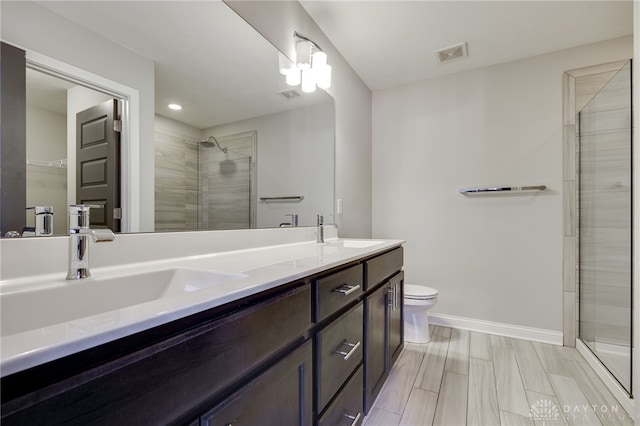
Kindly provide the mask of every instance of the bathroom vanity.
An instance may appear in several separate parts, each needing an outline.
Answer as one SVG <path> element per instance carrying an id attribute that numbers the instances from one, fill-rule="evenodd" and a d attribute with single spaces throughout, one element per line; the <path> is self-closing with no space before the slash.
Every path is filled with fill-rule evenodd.
<path id="1" fill-rule="evenodd" d="M 256 249 L 185 260 L 172 265 L 187 269 L 206 265 L 220 269 L 242 264 L 250 265 L 230 283 L 222 285 L 223 289 L 207 288 L 171 298 L 181 301 L 173 314 L 167 315 L 167 302 L 147 302 L 147 308 L 129 307 L 94 317 L 119 323 L 125 317 L 135 317 L 155 303 L 164 310 L 143 321 L 139 318 L 117 332 L 102 323 L 94 325 L 110 332 L 94 334 L 83 321 L 67 321 L 66 332 L 77 337 L 74 342 L 33 349 L 33 355 L 3 348 L 2 425 L 47 424 L 84 425 L 88 424 L 291 425 L 359 425 L 381 388 L 392 365 L 402 348 L 402 313 L 403 259 L 401 241 L 335 240 L 324 244 L 306 243 Z M 3 343 L 16 344 L 18 334 L 3 337 Z"/>

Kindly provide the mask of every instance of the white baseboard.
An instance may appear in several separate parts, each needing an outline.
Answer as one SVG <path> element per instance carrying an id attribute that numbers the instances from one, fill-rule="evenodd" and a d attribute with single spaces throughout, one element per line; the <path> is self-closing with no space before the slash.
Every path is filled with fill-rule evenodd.
<path id="1" fill-rule="evenodd" d="M 548 330 L 496 322 L 454 316 L 445 314 L 429 313 L 428 318 L 430 324 L 497 335 L 522 339 L 557 345 L 563 345 L 563 335 L 561 331 Z"/>
<path id="2" fill-rule="evenodd" d="M 580 339 L 576 339 L 576 348 L 592 369 L 604 383 L 606 386 L 631 417 L 633 418 L 635 413 L 634 408 L 634 400 L 630 398 L 626 392 L 618 382 L 612 377 L 610 373 L 595 356 L 590 350 Z"/>

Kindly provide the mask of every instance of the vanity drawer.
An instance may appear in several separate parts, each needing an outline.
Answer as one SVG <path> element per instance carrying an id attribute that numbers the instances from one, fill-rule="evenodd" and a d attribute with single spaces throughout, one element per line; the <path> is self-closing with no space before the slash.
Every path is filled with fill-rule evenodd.
<path id="1" fill-rule="evenodd" d="M 315 298 L 316 298 L 314 321 L 318 322 L 335 312 L 352 301 L 357 299 L 363 292 L 363 266 L 360 264 L 314 281 Z"/>
<path id="2" fill-rule="evenodd" d="M 363 331 L 363 303 L 361 302 L 317 334 L 317 381 L 318 385 L 317 400 L 318 413 L 322 410 L 361 362 L 363 353 L 362 343 Z"/>
<path id="3" fill-rule="evenodd" d="M 357 371 L 340 393 L 327 409 L 318 423 L 318 426 L 354 426 L 362 424 L 363 416 L 363 368 L 361 365 Z"/>
<path id="4" fill-rule="evenodd" d="M 274 366 L 203 416 L 201 420 L 201 426 L 250 425 L 289 425 L 310 426 L 312 422 L 311 398 L 312 390 L 311 368 L 312 360 L 311 341 L 307 343 L 283 359 Z"/>
<path id="5" fill-rule="evenodd" d="M 393 275 L 403 267 L 403 247 L 398 248 L 376 257 L 366 261 L 365 262 L 366 277 L 365 290 L 367 290 L 382 282 Z"/>

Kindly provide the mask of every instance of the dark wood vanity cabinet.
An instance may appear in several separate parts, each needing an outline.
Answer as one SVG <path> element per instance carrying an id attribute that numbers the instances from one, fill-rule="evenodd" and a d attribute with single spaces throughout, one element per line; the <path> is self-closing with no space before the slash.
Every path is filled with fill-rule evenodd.
<path id="1" fill-rule="evenodd" d="M 158 340 L 158 330 L 153 330 L 131 337 L 140 348 L 126 353 L 122 341 L 111 342 L 123 354 L 92 367 L 97 358 L 114 350 L 108 346 L 101 347 L 102 351 L 79 352 L 71 362 L 78 364 L 86 363 L 88 367 L 83 371 L 42 387 L 36 386 L 22 395 L 11 398 L 17 388 L 58 372 L 61 360 L 35 368 L 35 373 L 29 370 L 2 379 L 2 417 L 0 423 L 4 426 L 33 424 L 106 425 L 188 424 L 195 418 L 217 406 L 219 402 L 293 351 L 307 340 L 311 322 L 311 293 L 309 284 L 292 284 L 290 288 L 279 292 L 263 300 L 221 307 L 224 312 L 202 313 L 193 319 L 184 319 L 178 331 L 168 330 L 159 341 L 143 344 L 138 341 Z M 298 387 L 293 395 L 278 395 L 278 398 L 298 399 Z"/>
<path id="2" fill-rule="evenodd" d="M 402 347 L 402 248 L 397 248 L 298 281 L 184 318 L 2 378 L 2 402 L 0 423 L 4 426 L 33 424 L 106 425 L 178 424 L 183 425 L 360 425 Z"/>
<path id="3" fill-rule="evenodd" d="M 388 360 L 388 370 L 398 357 L 403 346 L 404 329 L 403 308 L 403 304 L 404 272 L 399 272 L 389 280 L 388 289 L 387 317 L 388 325 L 388 332 L 386 357 Z"/>
<path id="4" fill-rule="evenodd" d="M 353 308 L 322 330 L 317 333 L 317 380 L 317 402 L 318 412 L 322 411 L 355 370 L 362 363 L 363 353 L 362 349 L 363 333 L 363 305 L 361 301 Z"/>
<path id="5" fill-rule="evenodd" d="M 314 321 L 318 323 L 335 313 L 345 306 L 361 298 L 364 289 L 363 282 L 363 264 L 358 264 L 349 268 L 318 279 L 314 283 Z"/>
<path id="6" fill-rule="evenodd" d="M 355 426 L 361 424 L 364 416 L 362 395 L 363 383 L 363 366 L 361 365 L 347 383 L 344 388 L 326 410 L 318 422 L 318 426 Z"/>
<path id="7" fill-rule="evenodd" d="M 205 426 L 251 425 L 278 426 L 285 425 L 296 426 L 312 426 L 312 349 L 311 340 L 304 344 L 267 371 L 210 411 L 201 417 L 200 425 Z"/>
<path id="8" fill-rule="evenodd" d="M 364 414 L 368 413 L 388 374 L 403 347 L 403 249 L 400 247 L 370 258 L 355 266 L 317 280 L 314 289 L 318 327 L 316 338 L 316 360 L 315 364 L 318 386 L 315 406 L 318 425 L 355 425 L 360 423 Z M 359 325 L 362 340 L 355 338 L 354 324 Z M 359 358 L 348 361 L 341 360 L 341 356 L 351 356 L 349 351 Z M 327 298 L 331 301 L 329 309 L 324 302 Z M 340 298 L 337 289 L 345 290 Z M 353 395 L 354 388 L 358 388 L 358 395 Z M 345 331 L 349 326 L 351 333 Z"/>
<path id="9" fill-rule="evenodd" d="M 364 395 L 365 413 L 369 412 L 403 346 L 403 288 L 404 274 L 400 270 L 402 266 L 402 247 L 365 262 L 365 270 L 367 274 L 367 296 L 365 300 L 365 326 Z"/>
<path id="10" fill-rule="evenodd" d="M 364 284 L 363 279 L 363 264 L 359 263 L 348 268 L 321 277 L 314 281 L 314 318 L 317 323 L 314 339 L 315 349 L 315 362 L 316 392 L 314 404 L 314 410 L 316 414 L 316 423 L 324 425 L 358 424 L 363 414 L 362 378 L 364 306 L 362 301 Z"/>

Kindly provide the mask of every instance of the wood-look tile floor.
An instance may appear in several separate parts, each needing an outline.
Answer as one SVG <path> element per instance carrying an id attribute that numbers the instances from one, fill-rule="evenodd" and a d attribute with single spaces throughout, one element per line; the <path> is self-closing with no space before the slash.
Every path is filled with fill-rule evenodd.
<path id="1" fill-rule="evenodd" d="M 392 370 L 371 411 L 364 421 L 365 426 L 392 426 L 401 425 L 416 426 L 439 425 L 447 426 L 470 425 L 486 426 L 497 425 L 539 425 L 543 426 L 588 425 L 633 425 L 632 419 L 575 349 L 571 348 L 443 327 L 431 327 L 431 343 L 422 345 L 407 344 Z"/>

